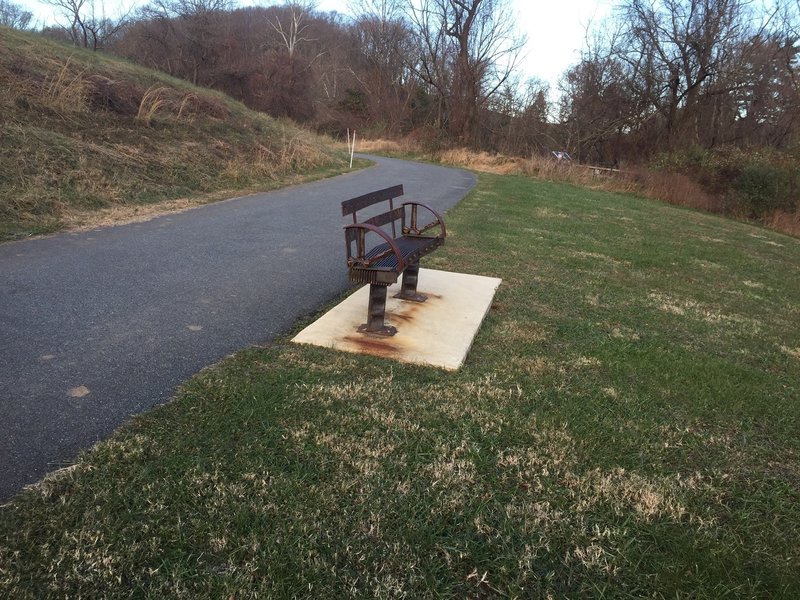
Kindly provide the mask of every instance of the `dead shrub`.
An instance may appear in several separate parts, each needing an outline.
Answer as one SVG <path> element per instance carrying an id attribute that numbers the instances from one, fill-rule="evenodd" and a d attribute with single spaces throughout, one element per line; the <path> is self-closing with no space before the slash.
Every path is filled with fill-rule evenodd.
<path id="1" fill-rule="evenodd" d="M 770 228 L 794 236 L 800 237 L 800 211 L 796 212 L 791 212 L 783 210 L 775 210 L 772 214 L 765 217 L 764 224 Z"/>
<path id="2" fill-rule="evenodd" d="M 424 126 L 413 130 L 406 136 L 405 140 L 407 144 L 415 146 L 425 152 L 438 152 L 451 147 L 452 143 L 445 132 L 440 128 L 429 126 Z"/>
<path id="3" fill-rule="evenodd" d="M 126 81 L 115 81 L 101 75 L 92 75 L 87 78 L 88 88 L 88 97 L 89 105 L 93 108 L 105 110 L 124 116 L 133 116 L 138 114 L 142 100 L 143 94 L 138 86 Z"/>
<path id="4" fill-rule="evenodd" d="M 219 120 L 226 120 L 230 115 L 229 110 L 221 100 L 206 96 L 198 96 L 191 94 L 194 97 L 187 107 L 192 110 L 192 114 L 199 117 L 204 116 Z"/>
<path id="5" fill-rule="evenodd" d="M 628 177 L 632 178 L 637 184 L 637 192 L 647 197 L 659 200 L 670 204 L 690 207 L 696 209 L 718 213 L 723 212 L 724 204 L 720 198 L 707 192 L 695 181 L 686 175 L 642 168 L 638 168 L 628 171 Z"/>

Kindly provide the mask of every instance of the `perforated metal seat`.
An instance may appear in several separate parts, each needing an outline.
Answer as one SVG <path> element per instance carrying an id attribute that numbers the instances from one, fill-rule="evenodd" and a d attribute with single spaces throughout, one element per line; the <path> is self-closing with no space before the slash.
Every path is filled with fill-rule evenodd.
<path id="1" fill-rule="evenodd" d="M 417 263 L 421 257 L 444 244 L 444 238 L 430 238 L 426 237 L 418 238 L 404 237 L 394 239 L 400 251 L 403 261 L 406 265 Z M 365 269 L 354 267 L 349 270 L 349 278 L 352 283 L 374 283 L 374 277 L 372 272 L 377 270 L 395 273 L 396 277 L 392 283 L 397 281 L 401 272 L 398 268 L 398 258 L 394 253 L 390 253 L 377 260 Z M 385 253 L 391 249 L 387 242 L 376 246 L 364 256 L 367 260 Z"/>

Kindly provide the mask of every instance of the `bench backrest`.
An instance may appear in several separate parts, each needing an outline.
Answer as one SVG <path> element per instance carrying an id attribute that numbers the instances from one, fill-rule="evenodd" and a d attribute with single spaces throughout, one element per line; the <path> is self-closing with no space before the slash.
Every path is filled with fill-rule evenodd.
<path id="1" fill-rule="evenodd" d="M 352 213 L 354 225 L 357 222 L 356 212 L 374 204 L 381 202 L 389 201 L 390 205 L 390 211 L 394 209 L 392 200 L 403 195 L 403 185 L 399 184 L 391 187 L 376 191 L 357 197 L 342 202 L 342 215 L 346 216 Z"/>

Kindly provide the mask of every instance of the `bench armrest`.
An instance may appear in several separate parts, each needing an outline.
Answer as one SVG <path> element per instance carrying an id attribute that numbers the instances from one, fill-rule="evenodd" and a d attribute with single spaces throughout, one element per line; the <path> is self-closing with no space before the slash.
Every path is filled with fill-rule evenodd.
<path id="1" fill-rule="evenodd" d="M 417 236 L 434 227 L 440 227 L 442 233 L 437 237 L 446 238 L 446 230 L 444 221 L 441 215 L 435 210 L 426 204 L 415 202 L 407 202 L 402 204 L 403 209 L 407 206 L 411 206 L 411 220 L 410 224 L 407 228 L 404 222 L 403 229 L 403 234 L 408 235 Z M 432 213 L 437 220 L 428 224 L 420 229 L 417 224 L 417 207 L 421 207 Z"/>
<path id="2" fill-rule="evenodd" d="M 398 246 L 392 237 L 378 227 L 370 224 L 362 223 L 345 226 L 346 234 L 348 261 L 348 267 L 358 267 L 367 268 L 375 262 L 393 253 L 396 257 L 398 271 L 403 271 L 405 268 L 405 262 Z M 367 232 L 372 232 L 378 235 L 388 243 L 389 249 L 369 259 L 366 258 L 365 238 Z M 351 250 L 352 241 L 356 240 L 357 248 L 356 247 L 357 255 L 353 256 Z"/>

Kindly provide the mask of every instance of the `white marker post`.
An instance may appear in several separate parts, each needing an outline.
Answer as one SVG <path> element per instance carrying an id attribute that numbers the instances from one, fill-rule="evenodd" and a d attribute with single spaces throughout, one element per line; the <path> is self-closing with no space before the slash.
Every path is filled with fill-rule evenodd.
<path id="1" fill-rule="evenodd" d="M 350 143 L 349 128 L 348 130 L 348 144 L 350 144 L 350 164 L 350 169 L 352 169 L 354 152 L 356 139 L 356 132 L 354 129 L 352 139 L 352 143 L 351 145 Z"/>

